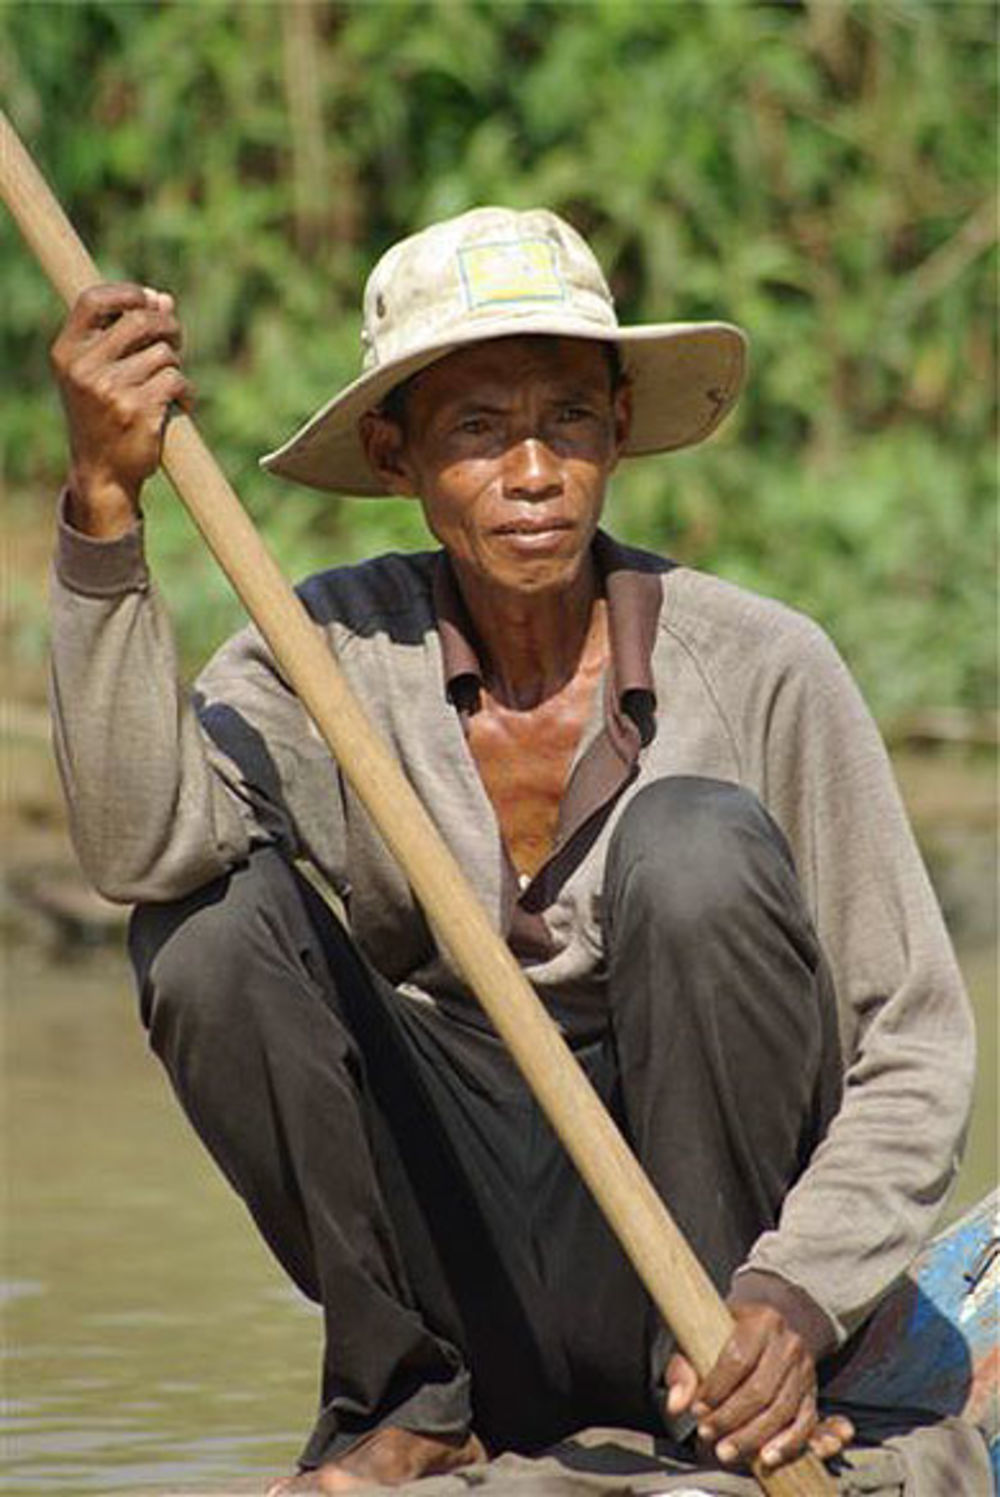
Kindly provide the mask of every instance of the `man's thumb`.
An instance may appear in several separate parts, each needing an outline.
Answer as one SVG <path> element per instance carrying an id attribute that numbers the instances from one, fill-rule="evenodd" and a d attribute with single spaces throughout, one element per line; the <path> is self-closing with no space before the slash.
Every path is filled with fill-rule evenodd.
<path id="1" fill-rule="evenodd" d="M 689 1408 L 694 1398 L 698 1384 L 698 1376 L 689 1361 L 679 1353 L 675 1353 L 668 1362 L 665 1377 L 668 1390 L 667 1403 L 667 1412 L 673 1416 L 681 1414 Z"/>

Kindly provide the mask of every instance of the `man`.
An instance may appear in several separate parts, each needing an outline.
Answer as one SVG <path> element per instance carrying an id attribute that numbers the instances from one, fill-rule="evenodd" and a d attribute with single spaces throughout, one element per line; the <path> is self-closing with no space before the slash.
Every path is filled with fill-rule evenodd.
<path id="1" fill-rule="evenodd" d="M 614 542 L 598 528 L 607 482 L 621 458 L 701 441 L 733 406 L 742 380 L 744 337 L 726 323 L 620 328 L 600 268 L 579 235 L 551 213 L 480 209 L 396 244 L 374 270 L 365 295 L 365 372 L 264 464 L 293 480 L 344 493 L 417 497 L 441 552 L 383 558 L 309 579 L 301 595 L 356 690 L 735 1314 L 735 1336 L 703 1383 L 675 1351 L 623 1257 L 260 638 L 248 629 L 219 651 L 190 702 L 177 690 L 169 630 L 143 560 L 139 502 L 171 404 L 189 399 L 170 297 L 125 285 L 85 293 L 53 349 L 73 454 L 55 567 L 53 687 L 57 740 L 79 853 L 98 887 L 139 905 L 130 940 L 150 1036 L 192 1121 L 293 1280 L 324 1307 L 325 1342 L 320 1416 L 289 1489 L 340 1491 L 458 1469 L 500 1449 L 536 1450 L 589 1422 L 658 1431 L 691 1461 L 780 1465 L 807 1446 L 832 1457 L 853 1434 L 847 1418 L 817 1414 L 817 1367 L 850 1337 L 922 1243 L 954 1173 L 973 1066 L 969 1014 L 950 949 L 874 728 L 834 651 L 813 624 L 777 605 Z M 341 922 L 293 862 L 317 869 L 344 904 Z"/>

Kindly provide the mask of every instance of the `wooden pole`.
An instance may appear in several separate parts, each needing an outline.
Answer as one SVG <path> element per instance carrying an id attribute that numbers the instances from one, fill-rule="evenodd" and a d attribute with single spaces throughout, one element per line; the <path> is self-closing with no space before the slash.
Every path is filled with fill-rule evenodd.
<path id="1" fill-rule="evenodd" d="M 495 930 L 391 753 L 368 723 L 319 630 L 306 613 L 187 415 L 176 415 L 166 427 L 162 464 L 187 509 L 411 884 L 436 933 L 505 1042 L 545 1114 L 576 1165 L 672 1333 L 700 1376 L 711 1370 L 732 1329 L 732 1318 L 508 949 Z M 7 119 L 0 110 L 0 191 L 47 276 L 68 306 L 101 276 Z M 836 1486 L 815 1457 L 809 1453 L 772 1473 L 757 1465 L 754 1473 L 769 1497 L 835 1497 Z"/>

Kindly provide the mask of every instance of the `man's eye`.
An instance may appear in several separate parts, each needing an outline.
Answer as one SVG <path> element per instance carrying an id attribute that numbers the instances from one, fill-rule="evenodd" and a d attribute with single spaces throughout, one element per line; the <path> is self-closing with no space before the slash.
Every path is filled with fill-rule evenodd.
<path id="1" fill-rule="evenodd" d="M 461 419 L 457 424 L 456 429 L 462 433 L 470 435 L 479 435 L 485 433 L 488 429 L 488 423 L 484 417 L 478 416 L 470 416 Z"/>
<path id="2" fill-rule="evenodd" d="M 587 420 L 591 417 L 592 413 L 588 408 L 576 405 L 571 405 L 560 408 L 559 419 L 564 422 L 573 423 Z"/>

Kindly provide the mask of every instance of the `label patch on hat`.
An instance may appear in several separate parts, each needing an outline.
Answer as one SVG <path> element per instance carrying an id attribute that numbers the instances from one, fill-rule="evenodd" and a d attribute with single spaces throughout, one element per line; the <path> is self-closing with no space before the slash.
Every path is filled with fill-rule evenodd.
<path id="1" fill-rule="evenodd" d="M 554 247 L 545 239 L 523 239 L 465 247 L 458 250 L 459 265 L 469 308 L 526 301 L 566 301 L 567 293 L 556 264 Z"/>

